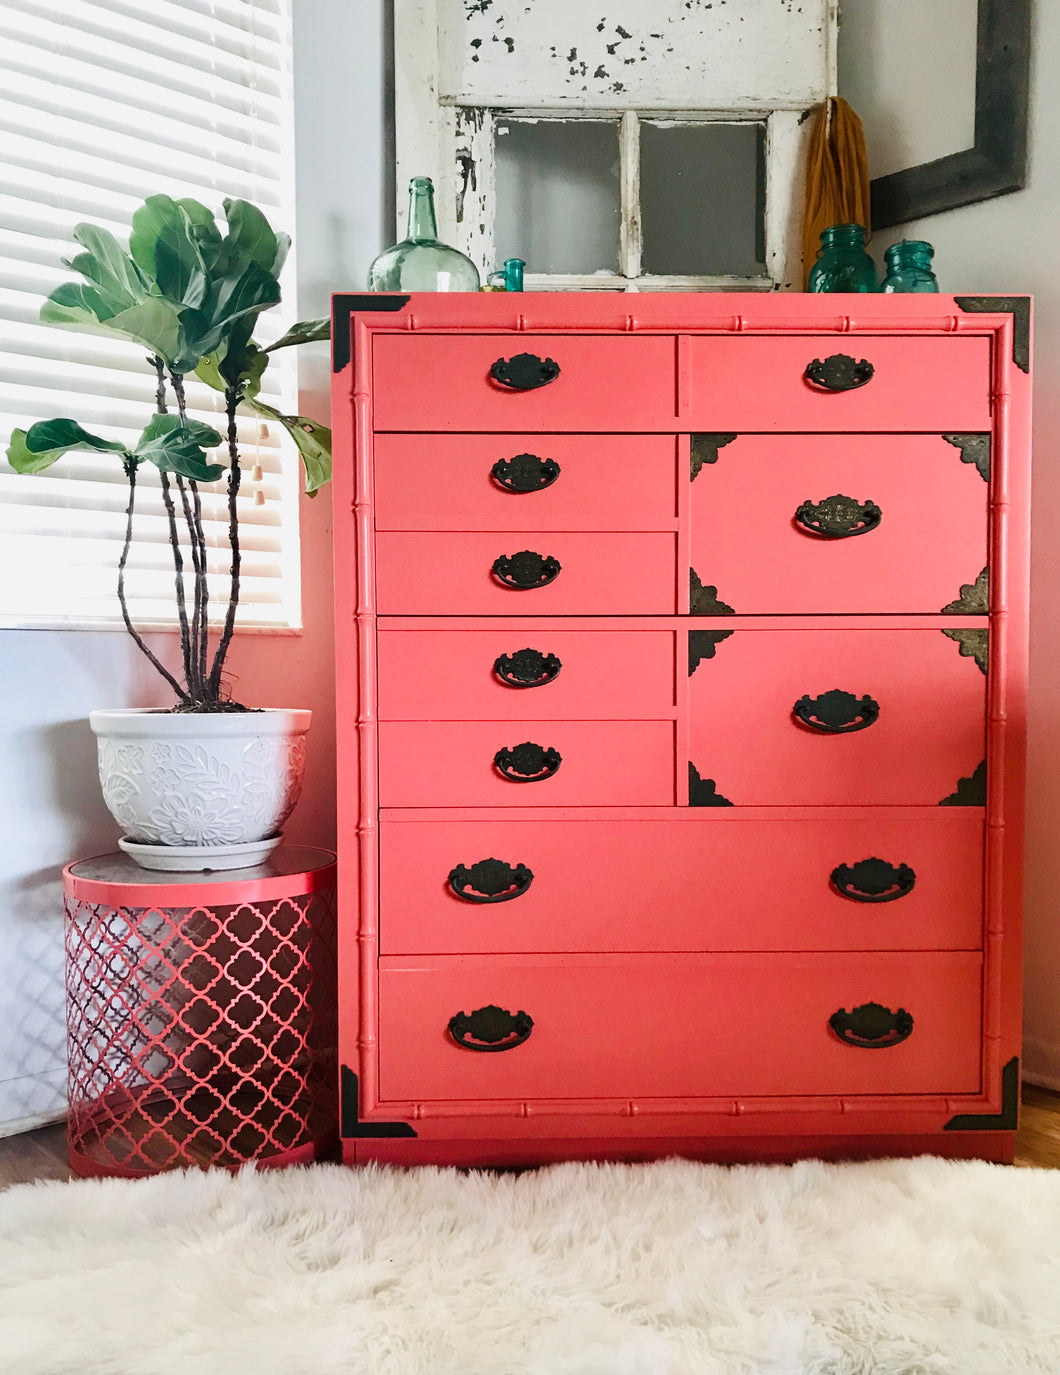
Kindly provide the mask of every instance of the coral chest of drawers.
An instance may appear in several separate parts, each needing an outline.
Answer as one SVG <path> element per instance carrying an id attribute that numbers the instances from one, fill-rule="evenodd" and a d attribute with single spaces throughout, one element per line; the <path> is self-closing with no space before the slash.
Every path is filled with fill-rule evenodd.
<path id="1" fill-rule="evenodd" d="M 346 1161 L 496 1164 L 683 1154 L 718 1159 L 931 1152 L 1011 1160 L 1019 1081 L 1020 901 L 1026 660 L 1030 303 L 1023 297 L 562 294 L 337 296 L 334 347 L 342 1125 Z"/>

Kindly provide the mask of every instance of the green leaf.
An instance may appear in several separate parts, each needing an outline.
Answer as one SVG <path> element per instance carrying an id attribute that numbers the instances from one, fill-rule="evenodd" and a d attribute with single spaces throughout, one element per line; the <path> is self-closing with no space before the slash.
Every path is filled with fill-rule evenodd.
<path id="1" fill-rule="evenodd" d="M 121 312 L 105 322 L 106 328 L 146 347 L 172 365 L 179 348 L 180 332 L 180 316 L 173 304 L 159 297 L 150 297 L 141 303 Z"/>
<path id="2" fill-rule="evenodd" d="M 50 294 L 41 307 L 40 320 L 46 323 L 94 328 L 102 327 L 116 312 L 115 304 L 95 287 L 74 283 L 63 283 Z"/>
<path id="3" fill-rule="evenodd" d="M 276 233 L 277 250 L 270 269 L 272 275 L 278 279 L 285 263 L 291 246 L 291 235 L 281 231 Z"/>
<path id="4" fill-rule="evenodd" d="M 192 419 L 182 423 L 180 417 L 171 413 L 153 416 L 138 440 L 134 453 L 138 460 L 151 462 L 163 472 L 174 473 L 199 481 L 216 481 L 225 471 L 223 466 L 210 463 L 203 450 L 221 444 L 221 435 L 210 426 Z"/>
<path id="5" fill-rule="evenodd" d="M 72 259 L 63 259 L 66 265 L 81 273 L 108 295 L 121 303 L 118 308 L 124 308 L 143 300 L 148 294 L 147 285 L 136 263 L 108 230 L 82 222 L 73 229 L 73 238 L 87 250 Z"/>
<path id="6" fill-rule="evenodd" d="M 250 345 L 253 351 L 248 364 L 244 369 L 240 379 L 243 385 L 243 399 L 255 399 L 260 391 L 262 377 L 270 362 L 268 352 L 260 349 L 255 345 Z"/>
<path id="7" fill-rule="evenodd" d="M 318 488 L 330 480 L 332 472 L 331 430 L 306 417 L 285 415 L 269 405 L 249 398 L 246 403 L 251 411 L 283 425 L 294 441 L 301 455 L 305 471 L 305 488 L 307 495 L 313 496 Z"/>
<path id="8" fill-rule="evenodd" d="M 247 315 L 253 315 L 277 303 L 280 298 L 279 286 L 273 277 L 252 262 L 246 262 L 241 270 L 211 283 L 210 293 L 201 311 L 187 311 L 181 318 L 183 335 L 177 367 L 182 372 L 194 371 L 202 358 L 218 350 L 235 323 Z M 227 342 L 220 362 L 227 354 Z"/>
<path id="9" fill-rule="evenodd" d="M 237 256 L 248 259 L 262 269 L 272 275 L 278 251 L 277 237 L 263 213 L 250 202 L 234 199 L 226 199 L 223 203 L 229 230 L 226 243 L 230 251 L 234 250 Z"/>
<path id="10" fill-rule="evenodd" d="M 221 251 L 222 237 L 216 223 L 213 212 L 199 202 L 191 198 L 182 198 L 175 203 L 184 210 L 190 223 L 192 235 L 198 246 L 207 271 L 211 271 Z"/>
<path id="11" fill-rule="evenodd" d="M 68 452 L 87 449 L 101 451 L 110 451 L 127 454 L 125 445 L 116 441 L 108 441 L 86 431 L 75 421 L 65 418 L 34 423 L 27 432 L 20 429 L 13 430 L 7 456 L 9 464 L 20 474 L 36 474 L 46 469 Z"/>
<path id="12" fill-rule="evenodd" d="M 94 288 L 67 282 L 53 291 L 41 307 L 40 320 L 45 323 L 115 334 L 139 344 L 158 354 L 171 364 L 178 350 L 180 335 L 180 318 L 173 304 L 158 297 L 151 297 L 124 310 L 113 313 L 107 302 Z"/>
<path id="13" fill-rule="evenodd" d="M 266 352 L 270 352 L 279 348 L 330 339 L 330 319 L 324 318 L 295 323 L 279 340 L 266 347 Z"/>
<path id="14" fill-rule="evenodd" d="M 219 368 L 223 355 L 223 350 L 216 350 L 201 359 L 194 371 L 195 376 L 215 390 L 222 393 L 227 390 L 227 384 L 221 374 Z"/>
<path id="15" fill-rule="evenodd" d="M 190 309 L 199 309 L 207 293 L 208 276 L 188 212 L 168 195 L 150 196 L 133 214 L 130 254 L 148 279 L 156 284 L 163 296 L 177 305 Z"/>

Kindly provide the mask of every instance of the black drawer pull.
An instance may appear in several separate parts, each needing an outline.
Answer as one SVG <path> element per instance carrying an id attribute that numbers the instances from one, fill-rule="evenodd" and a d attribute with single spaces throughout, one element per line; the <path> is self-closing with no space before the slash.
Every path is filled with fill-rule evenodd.
<path id="1" fill-rule="evenodd" d="M 534 875 L 525 865 L 519 864 L 514 867 L 493 857 L 468 866 L 459 865 L 449 872 L 447 882 L 454 895 L 471 903 L 490 904 L 510 901 L 525 894 L 531 885 Z"/>
<path id="2" fill-rule="evenodd" d="M 554 581 L 561 571 L 561 563 L 552 556 L 544 556 L 534 551 L 524 550 L 512 555 L 501 555 L 492 563 L 491 572 L 500 583 L 513 590 L 529 590 L 545 586 Z"/>
<path id="3" fill-rule="evenodd" d="M 462 1012 L 453 1016 L 448 1023 L 449 1033 L 458 1045 L 469 1050 L 484 1052 L 497 1052 L 510 1050 L 524 1043 L 529 1037 L 533 1027 L 533 1018 L 523 1010 L 514 1014 L 494 1005 L 487 1005 L 468 1014 Z"/>
<path id="4" fill-rule="evenodd" d="M 839 893 L 854 901 L 864 903 L 884 903 L 893 901 L 908 895 L 914 888 L 916 876 L 912 868 L 904 863 L 896 866 L 877 858 L 869 858 L 850 865 L 842 864 L 833 870 L 830 877 L 832 883 Z"/>
<path id="5" fill-rule="evenodd" d="M 814 698 L 805 695 L 793 705 L 793 714 L 808 727 L 821 733 L 849 733 L 867 728 L 878 719 L 880 709 L 878 703 L 868 695 L 859 698 L 848 692 L 835 689 Z"/>
<path id="6" fill-rule="evenodd" d="M 809 533 L 828 538 L 843 538 L 867 533 L 879 527 L 882 515 L 881 509 L 872 501 L 860 502 L 841 494 L 836 494 L 817 503 L 805 501 L 797 508 L 794 519 L 796 523 Z"/>
<path id="7" fill-rule="evenodd" d="M 851 390 L 866 384 L 874 375 L 873 365 L 865 359 L 857 360 L 847 355 L 835 354 L 823 360 L 815 359 L 806 367 L 804 376 L 807 381 L 821 389 L 834 392 Z"/>
<path id="8" fill-rule="evenodd" d="M 556 655 L 543 653 L 530 647 L 512 654 L 499 656 L 494 662 L 493 669 L 499 680 L 507 686 L 518 689 L 531 688 L 546 685 L 554 681 L 560 672 L 562 664 Z"/>
<path id="9" fill-rule="evenodd" d="M 527 494 L 545 489 L 557 480 L 561 471 L 560 465 L 554 460 L 526 453 L 517 455 L 509 459 L 498 460 L 491 468 L 490 474 L 495 483 L 507 491 L 516 494 Z"/>
<path id="10" fill-rule="evenodd" d="M 521 353 L 508 360 L 501 358 L 495 361 L 490 368 L 490 376 L 499 384 L 509 389 L 524 391 L 539 388 L 552 382 L 561 373 L 560 365 L 550 358 L 542 359 L 535 355 L 527 353 Z"/>
<path id="11" fill-rule="evenodd" d="M 829 1025 L 838 1037 L 848 1045 L 864 1049 L 887 1048 L 899 1044 L 912 1034 L 914 1023 L 913 1016 L 901 1008 L 894 1012 L 883 1006 L 873 1002 L 855 1008 L 849 1012 L 842 1008 L 829 1017 Z"/>
<path id="12" fill-rule="evenodd" d="M 512 748 L 503 748 L 495 754 L 493 762 L 498 771 L 509 781 L 523 783 L 543 780 L 555 776 L 563 759 L 557 750 L 531 742 L 525 742 Z"/>

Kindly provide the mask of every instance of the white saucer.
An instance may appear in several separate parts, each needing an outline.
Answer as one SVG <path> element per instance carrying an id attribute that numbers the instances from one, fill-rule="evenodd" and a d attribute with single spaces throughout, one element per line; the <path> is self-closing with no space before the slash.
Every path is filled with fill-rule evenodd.
<path id="1" fill-rule="evenodd" d="M 263 840 L 227 845 L 198 845 L 174 846 L 149 844 L 131 841 L 124 837 L 118 838 L 119 847 L 145 869 L 190 872 L 207 872 L 248 868 L 256 866 L 281 843 L 282 836 L 278 835 Z"/>

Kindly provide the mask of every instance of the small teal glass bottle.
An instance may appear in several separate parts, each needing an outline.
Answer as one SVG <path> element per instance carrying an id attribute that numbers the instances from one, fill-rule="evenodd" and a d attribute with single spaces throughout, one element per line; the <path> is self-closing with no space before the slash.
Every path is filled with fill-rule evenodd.
<path id="1" fill-rule="evenodd" d="M 809 278 L 809 292 L 844 292 L 871 293 L 877 291 L 877 275 L 875 266 L 865 247 L 867 232 L 864 226 L 856 224 L 841 224 L 828 227 L 821 232 L 821 245 Z"/>
<path id="2" fill-rule="evenodd" d="M 368 287 L 370 291 L 478 292 L 480 287 L 479 274 L 473 262 L 457 250 L 438 241 L 432 182 L 429 177 L 413 177 L 410 183 L 410 200 L 407 238 L 378 256 L 369 268 Z"/>
<path id="3" fill-rule="evenodd" d="M 503 269 L 489 274 L 487 284 L 494 289 L 510 292 L 522 292 L 525 260 L 513 257 L 504 260 Z"/>
<path id="4" fill-rule="evenodd" d="M 883 293 L 913 292 L 918 293 L 937 293 L 939 289 L 937 280 L 932 269 L 933 246 L 925 241 L 910 241 L 902 240 L 890 246 L 885 252 L 886 274 L 880 288 Z"/>

